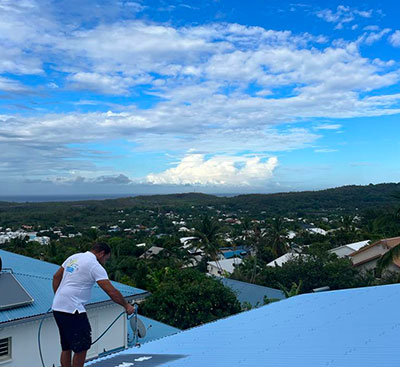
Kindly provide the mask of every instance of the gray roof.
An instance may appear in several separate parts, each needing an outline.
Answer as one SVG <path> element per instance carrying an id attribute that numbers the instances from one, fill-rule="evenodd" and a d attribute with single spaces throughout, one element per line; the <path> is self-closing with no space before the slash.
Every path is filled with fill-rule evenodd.
<path id="1" fill-rule="evenodd" d="M 286 298 L 284 293 L 280 290 L 272 288 L 244 282 L 232 279 L 227 278 L 223 278 L 217 277 L 221 282 L 235 293 L 238 299 L 241 303 L 248 302 L 254 307 L 262 306 L 264 303 L 264 297 L 267 297 L 269 299 L 278 299 L 280 300 Z"/>

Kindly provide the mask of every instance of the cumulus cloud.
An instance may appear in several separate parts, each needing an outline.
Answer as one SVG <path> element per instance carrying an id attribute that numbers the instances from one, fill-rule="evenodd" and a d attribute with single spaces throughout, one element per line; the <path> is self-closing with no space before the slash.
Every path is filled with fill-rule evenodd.
<path id="1" fill-rule="evenodd" d="M 217 156 L 207 159 L 201 154 L 189 154 L 181 160 L 177 166 L 158 174 L 151 174 L 147 176 L 147 181 L 154 184 L 194 185 L 213 185 L 242 186 L 255 185 L 263 183 L 271 178 L 278 163 L 277 157 L 271 157 L 263 163 L 261 157 L 239 157 Z"/>

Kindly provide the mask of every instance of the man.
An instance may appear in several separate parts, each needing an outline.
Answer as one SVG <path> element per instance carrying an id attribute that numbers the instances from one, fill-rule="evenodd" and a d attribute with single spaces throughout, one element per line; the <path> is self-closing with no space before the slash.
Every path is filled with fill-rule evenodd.
<path id="1" fill-rule="evenodd" d="M 121 293 L 112 285 L 103 266 L 110 257 L 111 253 L 110 247 L 104 243 L 95 243 L 90 250 L 84 253 L 80 253 L 70 256 L 53 276 L 53 289 L 55 294 L 52 306 L 53 313 L 59 330 L 62 349 L 61 358 L 61 367 L 83 367 L 86 357 L 87 351 L 91 345 L 91 327 L 89 323 L 84 305 L 90 300 L 91 294 L 91 290 L 95 282 L 108 294 L 113 301 L 125 308 L 128 314 L 133 314 L 134 308 L 123 297 Z M 72 350 L 74 355 L 72 360 Z"/>

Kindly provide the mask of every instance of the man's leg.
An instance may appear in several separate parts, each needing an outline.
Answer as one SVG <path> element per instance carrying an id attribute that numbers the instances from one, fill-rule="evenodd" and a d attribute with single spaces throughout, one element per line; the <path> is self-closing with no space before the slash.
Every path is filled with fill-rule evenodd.
<path id="1" fill-rule="evenodd" d="M 61 367 L 71 367 L 71 350 L 66 350 L 68 351 L 62 351 L 60 360 L 61 364 Z"/>
<path id="2" fill-rule="evenodd" d="M 87 351 L 87 350 L 77 353 L 74 353 L 73 359 L 73 363 L 72 366 L 75 367 L 83 367 L 85 362 Z"/>

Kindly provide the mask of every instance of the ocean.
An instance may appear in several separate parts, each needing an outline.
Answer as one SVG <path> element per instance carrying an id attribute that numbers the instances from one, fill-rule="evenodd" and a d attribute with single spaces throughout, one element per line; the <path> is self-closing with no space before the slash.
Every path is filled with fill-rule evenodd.
<path id="1" fill-rule="evenodd" d="M 0 201 L 11 202 L 23 203 L 28 202 L 51 202 L 72 201 L 93 200 L 97 200 L 114 199 L 127 197 L 138 196 L 131 194 L 88 194 L 86 195 L 82 194 L 80 195 L 28 195 L 0 196 Z"/>

